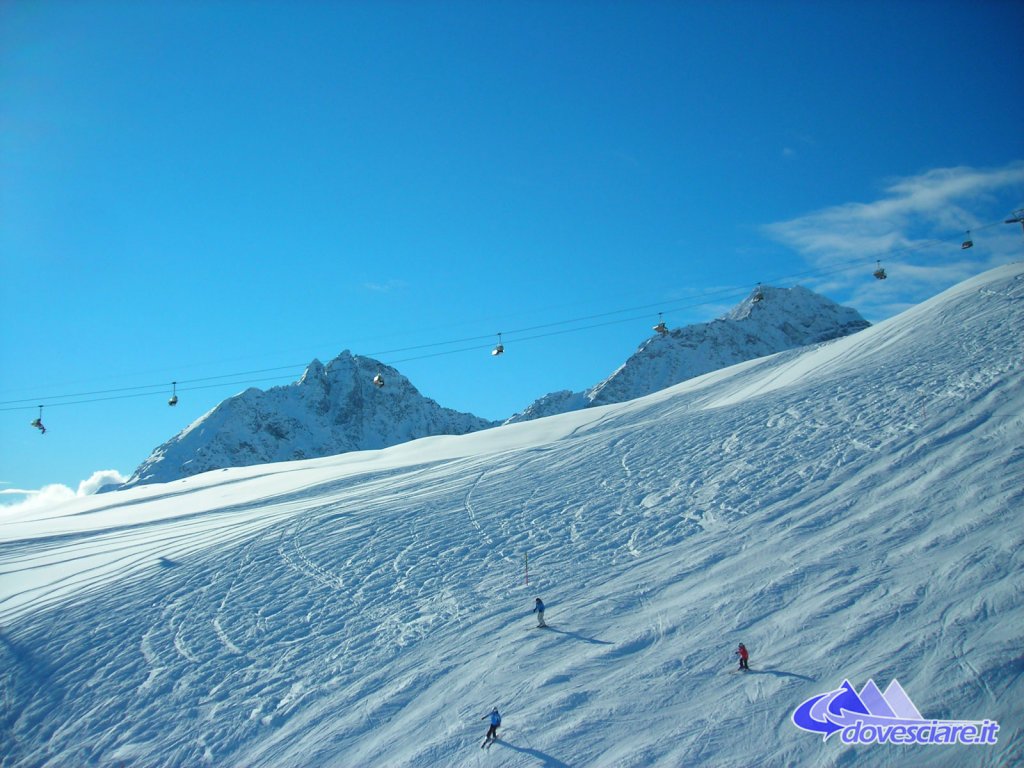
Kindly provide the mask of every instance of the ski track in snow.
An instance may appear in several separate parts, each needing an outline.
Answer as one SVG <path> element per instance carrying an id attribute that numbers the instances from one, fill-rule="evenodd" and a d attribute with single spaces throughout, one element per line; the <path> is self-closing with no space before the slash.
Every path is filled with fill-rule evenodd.
<path id="1" fill-rule="evenodd" d="M 1023 761 L 1022 684 L 1024 435 L 1024 269 L 1015 264 L 853 337 L 736 366 L 633 402 L 537 421 L 399 451 L 328 459 L 206 475 L 187 482 L 91 498 L 34 520 L 0 520 L 0 766 L 281 766 L 1008 765 Z M 796 730 L 789 718 L 798 704 L 848 678 L 856 686 L 898 678 L 926 718 L 999 719 L 998 747 L 850 747 Z M 491 706 L 502 709 L 501 741 L 479 750 Z M 741 639 L 752 649 L 751 673 L 733 674 L 732 650 Z M 537 593 L 547 601 L 549 630 L 537 630 L 530 609 Z"/>

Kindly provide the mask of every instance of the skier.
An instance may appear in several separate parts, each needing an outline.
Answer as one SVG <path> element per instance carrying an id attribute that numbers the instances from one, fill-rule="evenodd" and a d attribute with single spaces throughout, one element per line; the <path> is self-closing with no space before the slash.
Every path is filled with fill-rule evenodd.
<path id="1" fill-rule="evenodd" d="M 46 430 L 45 426 L 41 423 L 41 418 L 36 418 L 31 422 L 31 426 L 40 430 L 41 434 L 45 434 Z"/>
<path id="2" fill-rule="evenodd" d="M 739 643 L 737 651 L 735 653 L 739 658 L 739 670 L 749 670 L 748 662 L 749 654 L 744 644 L 743 643 Z"/>
<path id="3" fill-rule="evenodd" d="M 538 627 L 542 628 L 547 626 L 544 620 L 544 613 L 545 607 L 540 597 L 537 597 L 535 601 L 535 607 L 532 611 L 538 615 Z"/>
<path id="4" fill-rule="evenodd" d="M 496 706 L 489 714 L 480 719 L 490 718 L 490 726 L 485 738 L 484 743 L 480 746 L 485 747 L 490 741 L 498 739 L 497 729 L 501 724 L 501 716 Z"/>

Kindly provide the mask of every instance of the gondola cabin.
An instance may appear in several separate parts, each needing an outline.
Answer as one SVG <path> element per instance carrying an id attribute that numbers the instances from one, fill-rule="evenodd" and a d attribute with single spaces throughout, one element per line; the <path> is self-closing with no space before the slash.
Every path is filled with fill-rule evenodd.
<path id="1" fill-rule="evenodd" d="M 39 407 L 39 415 L 31 422 L 31 426 L 39 430 L 41 434 L 46 434 L 46 429 L 41 420 L 41 418 L 43 407 L 41 404 Z"/>

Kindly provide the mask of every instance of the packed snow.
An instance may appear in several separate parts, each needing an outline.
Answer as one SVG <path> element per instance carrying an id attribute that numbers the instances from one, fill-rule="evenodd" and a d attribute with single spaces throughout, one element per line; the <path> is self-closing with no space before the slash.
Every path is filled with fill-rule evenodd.
<path id="1" fill-rule="evenodd" d="M 1015 264 L 983 274 L 891 320 L 844 338 L 735 365 L 638 399 L 460 436 L 432 437 L 377 451 L 225 470 L 68 502 L 49 510 L 0 519 L 0 764 L 7 766 L 783 766 L 1004 766 L 1023 763 L 1024 525 L 1024 265 Z M 797 729 L 790 718 L 800 703 L 850 682 L 859 690 L 871 678 L 882 688 L 895 679 L 925 718 L 999 721 L 996 746 L 850 746 Z M 489 710 L 501 710 L 500 740 L 481 750 Z M 736 672 L 733 652 L 739 641 L 751 649 L 750 672 Z M 538 629 L 531 611 L 536 595 L 544 598 L 549 629 Z"/>

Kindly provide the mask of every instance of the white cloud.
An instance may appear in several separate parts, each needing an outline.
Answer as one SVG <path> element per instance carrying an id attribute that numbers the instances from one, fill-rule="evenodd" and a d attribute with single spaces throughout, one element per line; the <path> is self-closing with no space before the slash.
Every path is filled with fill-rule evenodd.
<path id="1" fill-rule="evenodd" d="M 844 203 L 765 227 L 768 235 L 799 253 L 819 274 L 808 281 L 813 289 L 832 296 L 839 294 L 871 319 L 884 318 L 986 269 L 1021 258 L 1020 231 L 1008 232 L 1001 219 L 1024 198 L 1024 162 L 1017 161 L 993 170 L 964 167 L 934 169 L 915 176 L 889 181 L 878 200 L 866 203 Z M 873 281 L 869 273 L 880 259 L 891 276 L 888 281 Z M 961 252 L 959 245 L 967 230 L 973 230 L 974 248 Z"/>
<path id="2" fill-rule="evenodd" d="M 8 504 L 0 504 L 0 512 L 7 514 L 19 513 L 45 509 L 72 499 L 93 495 L 104 486 L 110 484 L 120 484 L 129 479 L 116 470 L 101 470 L 93 473 L 88 479 L 80 481 L 77 492 L 64 484 L 49 484 L 37 490 L 6 488 L 0 491 L 0 496 L 20 496 L 21 500 Z"/>
<path id="3" fill-rule="evenodd" d="M 914 237 L 909 233 L 917 229 L 927 230 L 925 237 L 933 238 L 941 234 L 956 236 L 983 223 L 971 209 L 990 202 L 994 193 L 1007 187 L 1024 187 L 1024 163 L 1017 162 L 997 170 L 981 171 L 969 168 L 936 169 L 917 176 L 891 182 L 880 199 L 870 203 L 848 203 L 823 209 L 791 220 L 769 225 L 767 229 L 772 236 L 811 257 L 823 257 L 836 254 L 877 255 L 920 244 L 922 236 Z"/>
<path id="4" fill-rule="evenodd" d="M 80 497 L 94 494 L 103 487 L 107 485 L 121 485 L 129 479 L 116 470 L 102 470 L 93 473 L 88 479 L 81 482 L 76 495 Z"/>
<path id="5" fill-rule="evenodd" d="M 66 485 L 58 484 L 52 484 L 37 490 L 5 489 L 2 495 L 20 495 L 24 497 L 21 501 L 0 506 L 0 512 L 7 514 L 22 513 L 45 509 L 74 498 L 76 493 Z"/>

